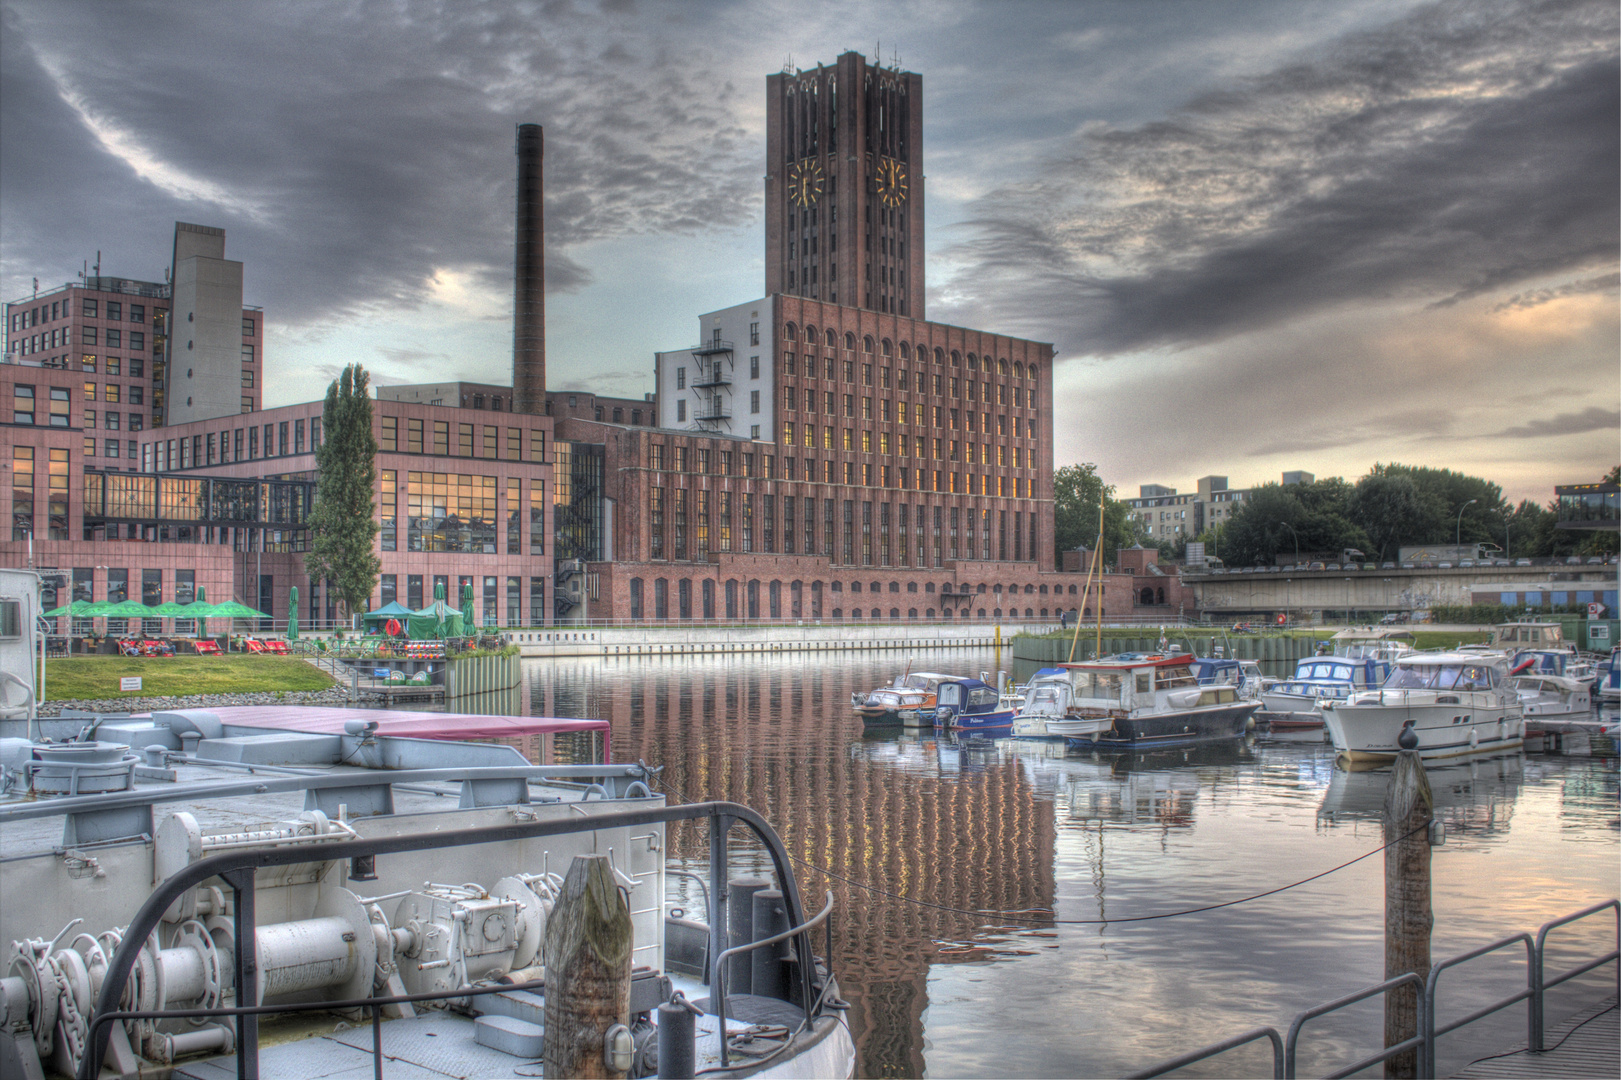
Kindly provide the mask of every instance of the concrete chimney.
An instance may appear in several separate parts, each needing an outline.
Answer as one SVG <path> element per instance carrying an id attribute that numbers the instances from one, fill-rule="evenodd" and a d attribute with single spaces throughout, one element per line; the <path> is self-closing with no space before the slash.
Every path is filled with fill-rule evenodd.
<path id="1" fill-rule="evenodd" d="M 517 129 L 516 153 L 518 161 L 516 201 L 514 347 L 513 360 L 513 411 L 541 415 L 545 412 L 544 218 L 543 213 L 543 130 L 539 124 L 520 124 Z"/>

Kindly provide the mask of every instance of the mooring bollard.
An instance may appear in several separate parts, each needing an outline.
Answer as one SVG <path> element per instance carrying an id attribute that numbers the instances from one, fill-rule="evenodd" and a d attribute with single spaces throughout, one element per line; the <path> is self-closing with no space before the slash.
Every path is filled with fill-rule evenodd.
<path id="1" fill-rule="evenodd" d="M 1383 829 L 1385 848 L 1385 979 L 1411 972 L 1424 981 L 1431 967 L 1430 943 L 1433 920 L 1431 897 L 1431 847 L 1429 826 L 1433 816 L 1433 797 L 1418 750 L 1406 747 L 1398 752 L 1384 802 Z M 1393 1046 L 1418 1035 L 1419 986 L 1407 985 L 1388 992 L 1385 998 L 1385 1047 Z M 1418 1053 L 1412 1048 L 1386 1061 L 1385 1077 L 1409 1079 L 1418 1076 Z M 1416 738 L 1404 728 L 1402 745 L 1416 746 Z"/>
<path id="2" fill-rule="evenodd" d="M 607 855 L 577 855 L 571 864 L 559 898 L 547 922 L 545 942 L 546 972 L 543 1072 L 549 1078 L 616 1080 L 626 1072 L 612 1069 L 605 1042 L 611 1028 L 629 1023 L 629 1013 L 633 933 L 628 903 L 615 878 Z"/>

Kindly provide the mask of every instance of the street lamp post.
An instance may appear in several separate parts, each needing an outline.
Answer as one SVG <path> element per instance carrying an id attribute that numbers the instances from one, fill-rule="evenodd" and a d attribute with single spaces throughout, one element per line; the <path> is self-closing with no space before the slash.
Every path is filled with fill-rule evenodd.
<path id="1" fill-rule="evenodd" d="M 1295 552 L 1295 564 L 1298 568 L 1300 562 L 1298 542 L 1298 535 L 1293 526 L 1285 522 L 1279 522 L 1278 524 L 1290 529 L 1291 533 L 1294 538 Z"/>
<path id="2" fill-rule="evenodd" d="M 1477 503 L 1479 499 L 1471 499 L 1460 507 L 1457 519 L 1457 525 L 1455 533 L 1455 547 L 1461 547 L 1461 518 L 1464 511 L 1468 506 Z"/>

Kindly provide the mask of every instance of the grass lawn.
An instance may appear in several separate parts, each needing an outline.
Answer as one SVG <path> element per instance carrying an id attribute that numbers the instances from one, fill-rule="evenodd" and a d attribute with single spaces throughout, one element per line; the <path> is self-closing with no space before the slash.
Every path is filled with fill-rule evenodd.
<path id="1" fill-rule="evenodd" d="M 243 693 L 273 691 L 318 691 L 333 685 L 333 678 L 304 661 L 289 657 L 235 654 L 224 656 L 185 656 L 145 658 L 114 656 L 77 656 L 50 659 L 46 669 L 46 690 L 49 700 L 85 700 L 220 693 Z M 138 675 L 143 679 L 142 690 L 120 693 L 120 677 Z"/>
<path id="2" fill-rule="evenodd" d="M 1423 630 L 1414 630 L 1415 648 L 1421 650 L 1444 649 L 1454 648 L 1460 644 L 1477 644 L 1489 642 L 1492 636 L 1490 632 L 1474 632 Z"/>

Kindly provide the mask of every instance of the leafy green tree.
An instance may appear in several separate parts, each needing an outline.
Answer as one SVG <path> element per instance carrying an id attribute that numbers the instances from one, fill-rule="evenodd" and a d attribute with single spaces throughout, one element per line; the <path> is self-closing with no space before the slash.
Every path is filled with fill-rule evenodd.
<path id="1" fill-rule="evenodd" d="M 1405 538 L 1428 534 L 1432 529 L 1434 513 L 1433 503 L 1424 497 L 1410 475 L 1386 473 L 1375 470 L 1359 480 L 1350 501 L 1350 515 L 1368 534 L 1370 546 L 1366 551 L 1375 559 L 1394 559 Z"/>
<path id="2" fill-rule="evenodd" d="M 381 561 L 373 549 L 377 531 L 375 500 L 377 444 L 373 432 L 373 414 L 368 375 L 359 364 L 351 364 L 328 388 L 322 412 L 323 440 L 315 450 L 318 475 L 314 506 L 309 519 L 311 546 L 305 557 L 305 567 L 312 580 L 328 579 L 344 615 L 363 609 L 377 584 Z"/>
<path id="3" fill-rule="evenodd" d="M 1103 483 L 1092 463 L 1060 467 L 1055 471 L 1053 479 L 1055 508 L 1055 555 L 1061 564 L 1062 552 L 1082 547 L 1090 549 L 1098 542 L 1099 500 L 1104 502 L 1104 538 L 1102 549 L 1105 564 L 1113 565 L 1118 548 L 1131 546 L 1139 540 L 1134 518 L 1126 504 L 1114 498 L 1115 487 Z"/>
<path id="4" fill-rule="evenodd" d="M 1220 557 L 1232 566 L 1259 563 L 1290 563 L 1313 555 L 1337 557 L 1345 548 L 1367 552 L 1372 545 L 1367 532 L 1350 517 L 1349 508 L 1355 489 L 1341 478 L 1331 478 L 1311 484 L 1281 485 L 1272 482 L 1255 489 L 1225 525 Z"/>

